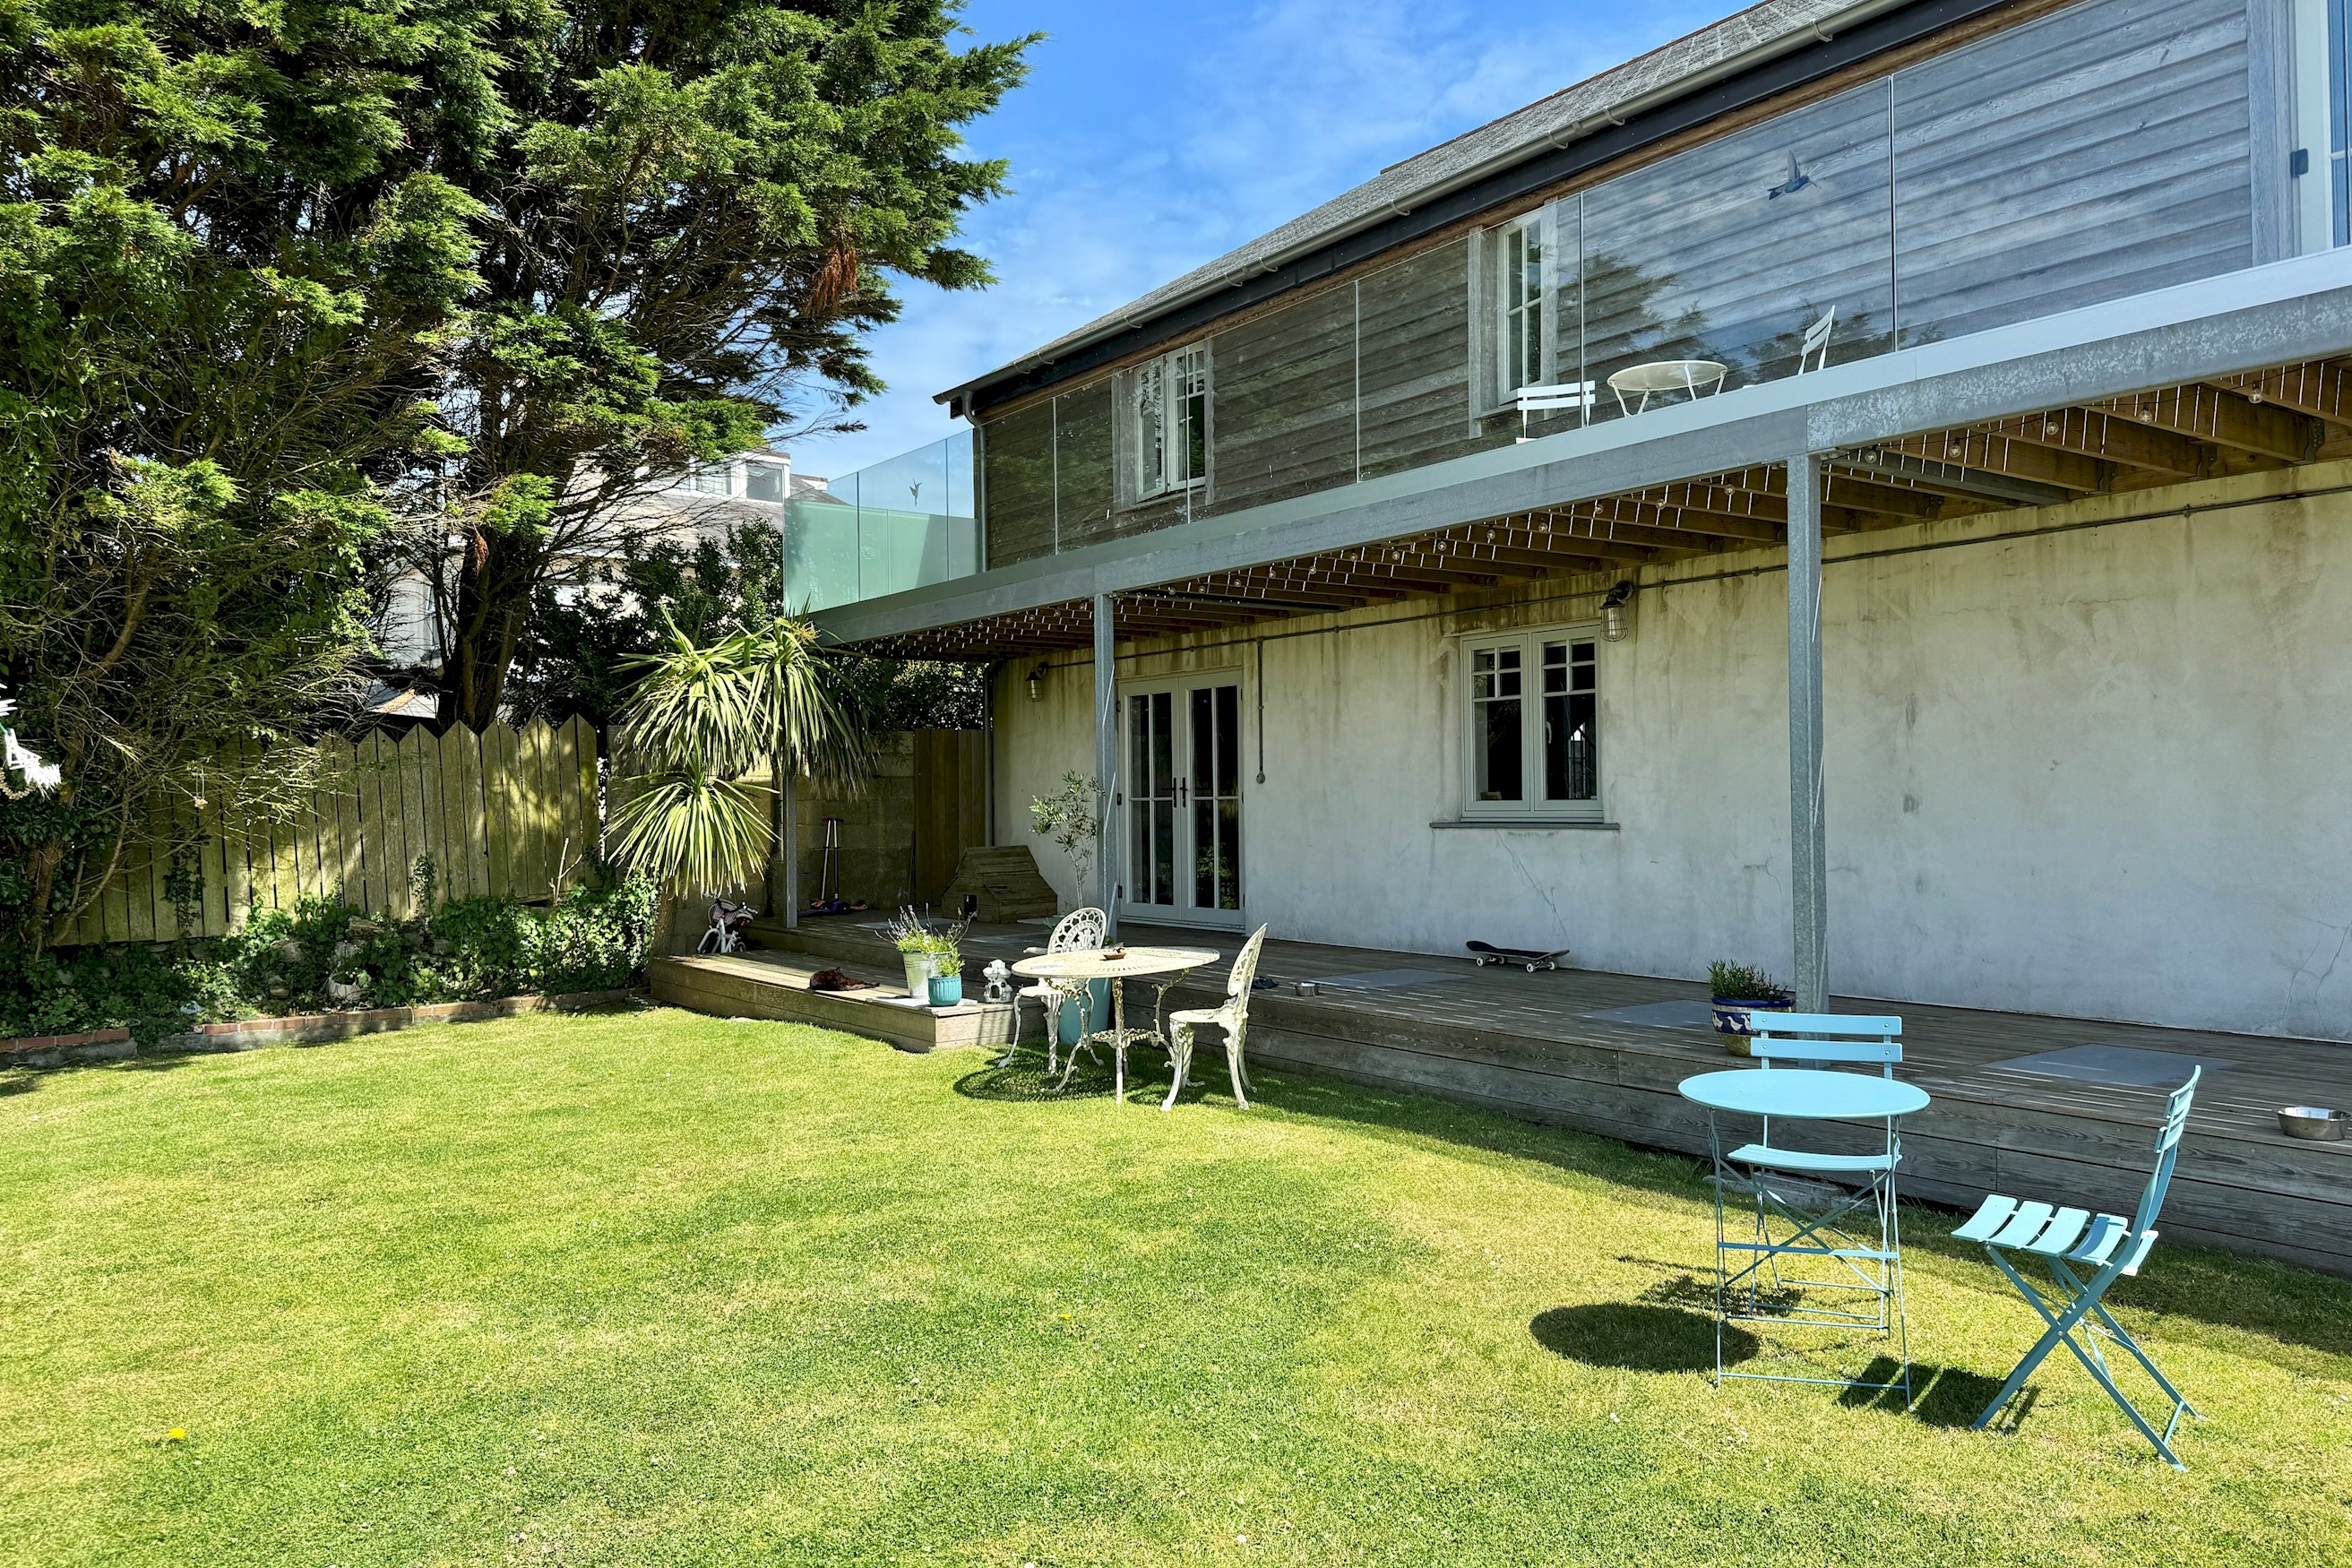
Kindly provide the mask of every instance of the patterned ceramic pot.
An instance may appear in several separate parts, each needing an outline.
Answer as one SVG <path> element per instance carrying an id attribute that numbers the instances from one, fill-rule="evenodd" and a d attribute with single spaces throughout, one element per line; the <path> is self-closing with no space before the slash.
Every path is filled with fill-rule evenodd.
<path id="1" fill-rule="evenodd" d="M 1710 1005 L 1716 1028 L 1720 1035 L 1729 1054 L 1744 1058 L 1750 1055 L 1748 1041 L 1753 1033 L 1750 1014 L 1756 1010 L 1787 1012 L 1793 1010 L 1793 1003 L 1788 1000 L 1764 1001 L 1713 997 Z"/>
<path id="2" fill-rule="evenodd" d="M 962 983 L 961 973 L 950 974 L 935 973 L 928 978 L 928 994 L 929 1005 L 936 1008 L 951 1006 L 960 1004 L 962 998 Z"/>

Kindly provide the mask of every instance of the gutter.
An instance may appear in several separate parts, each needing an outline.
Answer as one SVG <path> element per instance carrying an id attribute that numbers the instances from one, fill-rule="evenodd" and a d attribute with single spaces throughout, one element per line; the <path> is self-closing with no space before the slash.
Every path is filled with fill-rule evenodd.
<path id="1" fill-rule="evenodd" d="M 1602 109 L 1549 138 L 1503 152 L 1392 205 L 1244 267 L 1237 267 L 1160 303 L 1148 317 L 1109 323 L 1091 338 L 1059 346 L 1050 360 L 1033 353 L 935 395 L 952 416 L 977 416 L 980 410 L 1083 374 L 1152 343 L 1169 340 L 1508 200 L 1865 58 L 2009 5 L 2013 0 L 1863 0 L 1801 29 L 1728 57 L 1708 67 Z M 1666 112 L 1717 86 L 1728 89 L 1694 112 Z M 1811 68 L 1768 71 L 1766 67 L 1814 56 Z"/>

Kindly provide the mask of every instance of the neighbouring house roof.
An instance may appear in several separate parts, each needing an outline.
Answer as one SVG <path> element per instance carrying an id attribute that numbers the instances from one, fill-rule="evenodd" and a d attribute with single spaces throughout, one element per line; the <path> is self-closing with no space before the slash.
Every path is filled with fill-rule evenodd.
<path id="1" fill-rule="evenodd" d="M 1838 29 L 1908 4 L 1910 0 L 1766 0 L 1399 163 L 1339 196 L 1033 352 L 938 395 L 940 403 L 1045 364 L 1215 290 L 1278 267 L 1295 257 L 1416 206 L 1480 177 L 1623 121 L 1624 115 L 1694 91 L 1725 74 L 1813 42 L 1829 40 Z"/>

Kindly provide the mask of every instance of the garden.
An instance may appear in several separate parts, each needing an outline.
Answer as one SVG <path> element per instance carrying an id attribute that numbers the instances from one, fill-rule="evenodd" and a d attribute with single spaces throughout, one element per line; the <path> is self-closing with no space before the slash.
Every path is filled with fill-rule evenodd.
<path id="1" fill-rule="evenodd" d="M 14 1563 L 2336 1563 L 2352 1553 L 2352 1307 L 2339 1283 L 2284 1266 L 2181 1247 L 2113 1300 L 2200 1404 L 2185 1473 L 2165 1468 L 2073 1364 L 2044 1366 L 2028 1419 L 1986 1434 L 1968 1425 L 2031 1334 L 2012 1294 L 1940 1213 L 1906 1215 L 1919 1405 L 1786 1384 L 1711 1384 L 1709 1195 L 1695 1163 L 1416 1098 L 1265 1071 L 1252 1111 L 1197 1091 L 1171 1117 L 1110 1103 L 1105 1072 L 1066 1097 L 976 1051 L 915 1056 L 824 1031 L 642 1009 L 418 1029 L 315 1049 L 170 1058 L 0 1078 L 0 1495 Z"/>

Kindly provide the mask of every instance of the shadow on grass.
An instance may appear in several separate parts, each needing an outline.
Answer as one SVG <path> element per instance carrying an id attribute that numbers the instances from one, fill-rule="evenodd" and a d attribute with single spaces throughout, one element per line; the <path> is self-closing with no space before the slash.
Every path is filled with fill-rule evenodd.
<path id="1" fill-rule="evenodd" d="M 2003 1379 L 1957 1367 L 1914 1362 L 1910 1370 L 1914 1404 L 1907 1416 L 1927 1426 L 1953 1430 L 1970 1427 L 2000 1391 Z M 1846 1389 L 1838 1401 L 1846 1408 L 1906 1414 L 1901 1390 L 1858 1388 Z M 2011 1402 L 2006 1413 L 1993 1425 L 1996 1430 L 2013 1431 L 2039 1396 L 2031 1386 Z M 1861 1372 L 1859 1382 L 1892 1382 L 1900 1375 L 1901 1366 L 1893 1357 L 1879 1356 Z"/>
<path id="2" fill-rule="evenodd" d="M 1530 1321 L 1530 1332 L 1537 1342 L 1552 1353 L 1591 1366 L 1654 1373 L 1712 1372 L 1717 1364 L 1716 1323 L 1710 1315 L 1683 1308 L 1654 1304 L 1602 1303 L 1546 1310 Z M 1756 1336 L 1734 1325 L 1725 1325 L 1721 1342 L 1723 1363 L 1729 1364 L 1752 1358 L 1759 1348 Z"/>
<path id="3" fill-rule="evenodd" d="M 1445 1098 L 1364 1085 L 1320 1074 L 1254 1070 L 1253 1103 L 1291 1113 L 1348 1122 L 1395 1138 L 1440 1142 L 1470 1150 L 1536 1162 L 1567 1173 L 1702 1205 L 1712 1202 L 1701 1159 L 1558 1126 L 1515 1120 L 1498 1111 Z M 2122 1283 L 2113 1300 L 2122 1310 L 2171 1313 L 2203 1324 L 2240 1330 L 2332 1356 L 2352 1356 L 2352 1292 L 2340 1279 L 2273 1260 L 2200 1247 L 2165 1245 L 2151 1272 Z M 1906 1198 L 1904 1204 L 1905 1250 L 1979 1272 L 1989 1293 L 2006 1294 L 1977 1245 L 1955 1241 L 1948 1234 L 1960 1215 Z M 2273 1354 L 2283 1364 L 2303 1365 L 2297 1357 Z"/>
<path id="4" fill-rule="evenodd" d="M 1111 1078 L 1108 1068 L 1090 1076 L 1085 1065 L 1072 1077 L 1066 1089 L 1055 1088 L 1062 1079 L 1059 1069 L 1048 1074 L 1042 1060 L 1024 1052 L 1009 1066 L 1000 1066 L 995 1059 L 957 1079 L 952 1086 L 955 1093 L 971 1100 L 1006 1103 L 1033 1103 L 1110 1098 Z M 1130 1096 L 1137 1088 L 1130 1079 Z"/>

